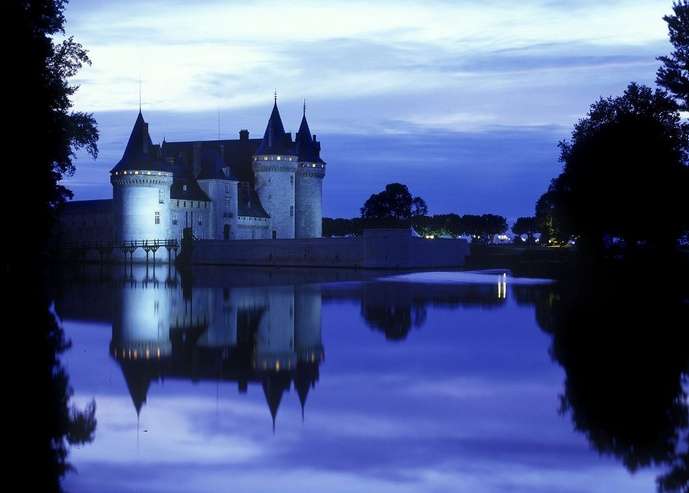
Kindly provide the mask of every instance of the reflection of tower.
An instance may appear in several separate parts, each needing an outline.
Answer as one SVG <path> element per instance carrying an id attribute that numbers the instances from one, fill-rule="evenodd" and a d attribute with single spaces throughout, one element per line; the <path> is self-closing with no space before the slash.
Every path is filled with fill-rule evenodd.
<path id="1" fill-rule="evenodd" d="M 323 357 L 323 349 L 321 335 L 321 290 L 319 285 L 308 285 L 295 287 L 295 347 L 298 359 L 297 368 L 295 376 L 295 387 L 299 397 L 303 420 L 304 414 L 304 408 L 309 390 L 314 387 L 319 375 L 318 369 Z"/>
<path id="2" fill-rule="evenodd" d="M 111 354 L 122 363 L 122 367 L 128 387 L 138 413 L 145 400 L 153 366 L 147 363 L 169 356 L 171 352 L 169 312 L 170 314 L 170 292 L 165 283 L 147 275 L 147 269 L 142 266 L 134 266 L 131 272 L 132 276 L 114 291 L 114 304 L 113 333 L 110 348 Z"/>
<path id="3" fill-rule="evenodd" d="M 237 382 L 240 392 L 246 392 L 250 383 L 261 384 L 273 422 L 273 427 L 285 391 L 289 391 L 293 381 L 303 409 L 309 391 L 318 379 L 318 368 L 323 356 L 321 340 L 321 292 L 319 286 L 272 286 L 219 288 L 199 287 L 183 290 L 179 283 L 168 284 L 145 277 L 145 266 L 133 266 L 133 277 L 116 288 L 111 353 L 120 365 L 138 416 L 146 399 L 151 382 L 163 379 L 181 379 L 196 382 L 204 380 Z"/>
<path id="4" fill-rule="evenodd" d="M 256 342 L 256 352 L 255 365 L 258 370 L 266 370 L 270 369 L 277 371 L 293 369 L 297 360 L 294 351 L 294 289 L 291 285 L 282 287 L 271 287 L 267 292 L 268 309 L 262 318 L 259 327 Z"/>

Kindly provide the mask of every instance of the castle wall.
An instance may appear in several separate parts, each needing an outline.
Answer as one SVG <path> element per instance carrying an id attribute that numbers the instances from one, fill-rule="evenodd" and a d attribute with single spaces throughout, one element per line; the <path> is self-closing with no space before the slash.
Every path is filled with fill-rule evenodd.
<path id="1" fill-rule="evenodd" d="M 235 239 L 236 231 L 236 221 L 238 205 L 238 200 L 237 181 L 223 180 L 199 180 L 198 183 L 211 200 L 209 215 L 208 234 L 208 239 L 224 239 L 225 224 L 229 226 L 229 239 Z"/>
<path id="2" fill-rule="evenodd" d="M 231 239 L 242 240 L 262 240 L 271 238 L 271 218 L 258 218 L 243 216 L 239 216 L 236 221 L 235 226 L 231 234 Z"/>
<path id="3" fill-rule="evenodd" d="M 203 239 L 213 239 L 209 232 L 209 228 L 212 221 L 210 216 L 212 207 L 210 203 L 203 201 L 198 201 L 179 199 L 172 199 L 170 202 L 170 237 L 180 241 L 183 235 L 184 228 L 191 227 L 196 238 Z"/>
<path id="4" fill-rule="evenodd" d="M 221 241 L 195 241 L 192 247 L 191 260 L 193 264 L 325 267 L 364 268 L 379 269 L 413 269 L 422 268 L 457 267 L 464 265 L 465 259 L 469 252 L 467 240 L 457 239 L 427 239 L 412 237 L 409 230 L 399 229 L 385 230 L 367 230 L 362 237 L 346 238 L 320 238 L 285 240 Z"/>
<path id="5" fill-rule="evenodd" d="M 313 163 L 300 163 L 296 176 L 295 199 L 295 238 L 320 238 L 322 235 L 322 182 L 324 174 L 324 169 L 321 164 Z"/>
<path id="6" fill-rule="evenodd" d="M 276 239 L 289 239 L 295 237 L 295 174 L 297 167 L 296 156 L 256 156 L 253 165 L 255 177 L 255 188 L 263 207 L 270 216 L 271 220 L 271 238 L 274 231 Z"/>

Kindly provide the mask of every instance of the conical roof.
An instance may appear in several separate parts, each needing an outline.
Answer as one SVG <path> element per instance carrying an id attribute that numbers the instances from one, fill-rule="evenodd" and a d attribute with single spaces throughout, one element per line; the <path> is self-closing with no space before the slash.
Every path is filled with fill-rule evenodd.
<path id="1" fill-rule="evenodd" d="M 142 365 L 135 362 L 128 361 L 121 363 L 121 367 L 128 390 L 136 411 L 139 416 L 142 406 L 146 402 L 147 394 L 151 380 L 150 375 Z"/>
<path id="2" fill-rule="evenodd" d="M 262 385 L 266 400 L 272 417 L 273 431 L 275 430 L 275 421 L 279 407 L 284 391 L 289 389 L 289 379 L 286 379 L 283 375 L 277 374 L 267 375 L 263 380 Z"/>
<path id="3" fill-rule="evenodd" d="M 305 114 L 305 109 L 304 112 L 299 129 L 296 135 L 295 141 L 297 153 L 299 161 L 319 163 L 323 163 L 319 155 L 320 151 L 320 145 L 313 139 Z"/>
<path id="4" fill-rule="evenodd" d="M 123 155 L 121 159 L 111 171 L 111 173 L 128 170 L 139 170 L 162 171 L 171 172 L 170 166 L 158 157 L 156 147 L 152 143 L 148 130 L 148 126 L 143 117 L 140 110 L 131 133 Z"/>
<path id="5" fill-rule="evenodd" d="M 262 141 L 255 154 L 295 155 L 294 145 L 289 134 L 285 133 L 284 128 L 276 102 L 275 101 Z"/>

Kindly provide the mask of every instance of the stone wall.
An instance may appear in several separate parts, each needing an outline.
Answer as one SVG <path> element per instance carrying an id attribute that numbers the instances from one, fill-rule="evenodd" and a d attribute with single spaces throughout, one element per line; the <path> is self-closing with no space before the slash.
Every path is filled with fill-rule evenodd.
<path id="1" fill-rule="evenodd" d="M 209 240 L 192 242 L 191 264 L 224 265 L 293 266 L 314 267 L 332 267 L 386 269 L 406 269 L 452 267 L 462 266 L 469 251 L 468 243 L 464 240 L 430 240 L 412 237 L 409 230 L 367 230 L 362 237 L 342 238 L 314 238 L 310 239 L 223 241 Z"/>

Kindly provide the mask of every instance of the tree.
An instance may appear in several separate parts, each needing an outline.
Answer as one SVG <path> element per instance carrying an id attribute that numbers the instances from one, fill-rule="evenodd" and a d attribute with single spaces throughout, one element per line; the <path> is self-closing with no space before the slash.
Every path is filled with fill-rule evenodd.
<path id="1" fill-rule="evenodd" d="M 413 217 L 426 216 L 428 212 L 428 208 L 425 201 L 421 197 L 416 197 L 412 199 L 411 212 L 411 216 Z"/>
<path id="2" fill-rule="evenodd" d="M 92 114 L 71 111 L 72 97 L 78 88 L 69 81 L 84 64 L 90 63 L 86 51 L 70 37 L 58 43 L 55 38 L 64 35 L 64 0 L 12 0 L 4 3 L 4 17 L 12 47 L 6 51 L 6 64 L 12 75 L 5 78 L 7 123 L 4 138 L 6 145 L 4 177 L 6 183 L 17 188 L 21 195 L 18 202 L 8 201 L 16 207 L 21 207 L 21 213 L 10 211 L 3 222 L 5 234 L 1 253 L 3 278 L 9 289 L 5 323 L 23 329 L 8 332 L 7 347 L 32 348 L 21 355 L 21 380 L 16 389 L 7 389 L 17 403 L 17 416 L 10 417 L 10 434 L 21 434 L 16 441 L 32 452 L 32 460 L 9 469 L 18 476 L 23 489 L 34 491 L 61 491 L 60 479 L 70 467 L 67 461 L 68 445 L 92 440 L 95 427 L 95 403 L 80 411 L 70 406 L 71 386 L 59 356 L 69 345 L 52 309 L 53 299 L 50 289 L 45 255 L 59 205 L 72 194 L 58 182 L 74 170 L 73 159 L 77 150 L 83 147 L 92 157 L 96 157 L 98 132 Z M 10 320 L 14 313 L 22 318 L 17 321 Z"/>
<path id="3" fill-rule="evenodd" d="M 668 25 L 670 41 L 675 49 L 669 56 L 662 56 L 657 58 L 663 63 L 657 72 L 656 84 L 668 90 L 674 96 L 682 110 L 689 111 L 689 0 L 680 0 L 673 4 L 673 15 L 664 16 L 663 18 Z"/>
<path id="4" fill-rule="evenodd" d="M 492 214 L 474 215 L 467 214 L 461 217 L 458 229 L 461 233 L 469 235 L 476 240 L 488 243 L 492 242 L 494 235 L 503 233 L 507 231 L 507 222 L 505 217 Z"/>
<path id="5" fill-rule="evenodd" d="M 553 231 L 560 235 L 574 234 L 580 238 L 580 243 L 595 249 L 602 248 L 606 236 L 623 238 L 628 246 L 642 242 L 657 246 L 673 245 L 686 227 L 689 210 L 685 195 L 689 185 L 689 173 L 686 165 L 689 148 L 689 126 L 681 121 L 676 103 L 662 90 L 655 90 L 632 83 L 620 97 L 602 98 L 592 105 L 587 116 L 576 124 L 569 140 L 560 142 L 560 161 L 564 163 L 563 172 L 551 183 L 546 196 L 540 199 L 537 217 L 541 228 L 544 224 L 544 208 L 546 208 Z"/>
<path id="6" fill-rule="evenodd" d="M 534 238 L 534 234 L 538 231 L 536 224 L 536 217 L 531 216 L 529 217 L 519 217 L 515 222 L 511 229 L 514 234 L 520 237 L 523 235 L 527 235 L 527 243 L 533 243 Z"/>
<path id="7" fill-rule="evenodd" d="M 372 194 L 361 209 L 361 217 L 365 219 L 390 219 L 398 221 L 409 220 L 412 216 L 425 215 L 428 209 L 424 200 L 419 197 L 412 197 L 406 185 L 397 183 L 387 184 L 384 191 L 376 194 Z"/>

